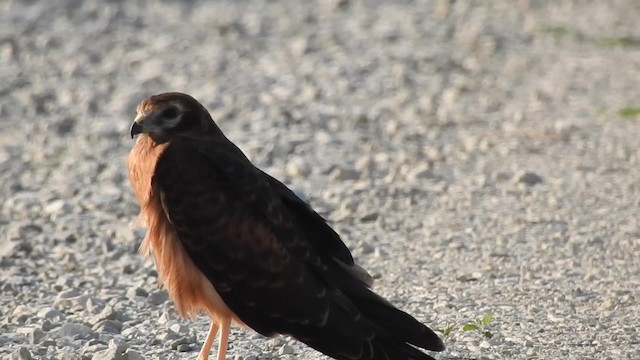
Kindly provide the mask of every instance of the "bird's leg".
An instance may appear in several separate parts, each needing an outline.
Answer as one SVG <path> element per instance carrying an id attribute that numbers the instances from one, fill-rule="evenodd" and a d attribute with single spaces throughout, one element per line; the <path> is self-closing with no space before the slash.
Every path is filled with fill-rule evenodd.
<path id="1" fill-rule="evenodd" d="M 218 331 L 218 326 L 215 321 L 212 320 L 211 325 L 209 331 L 202 348 L 196 360 L 208 360 L 210 351 L 214 340 Z"/>
<path id="2" fill-rule="evenodd" d="M 222 320 L 220 324 L 220 337 L 218 345 L 217 360 L 226 360 L 226 354 L 228 346 L 228 340 L 230 327 L 230 323 L 231 319 L 227 318 Z"/>

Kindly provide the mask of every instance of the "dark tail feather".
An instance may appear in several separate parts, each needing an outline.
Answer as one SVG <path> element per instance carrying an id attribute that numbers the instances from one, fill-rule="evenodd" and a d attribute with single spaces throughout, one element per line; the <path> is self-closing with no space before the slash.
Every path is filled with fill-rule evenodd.
<path id="1" fill-rule="evenodd" d="M 444 344 L 437 334 L 426 326 L 418 321 L 410 315 L 396 308 L 385 300 L 374 293 L 367 289 L 363 289 L 358 296 L 354 296 L 352 299 L 362 313 L 372 321 L 392 334 L 400 340 L 421 348 L 434 351 L 443 351 L 445 348 Z"/>
<path id="2" fill-rule="evenodd" d="M 437 334 L 414 318 L 403 311 L 396 308 L 383 298 L 371 291 L 367 284 L 351 273 L 340 266 L 337 266 L 329 269 L 331 273 L 331 279 L 336 282 L 333 284 L 340 289 L 363 315 L 380 328 L 386 331 L 399 342 L 408 343 L 417 347 L 433 351 L 443 351 L 445 348 L 444 344 Z"/>
<path id="3" fill-rule="evenodd" d="M 363 316 L 358 319 L 354 319 L 349 312 L 334 308 L 323 327 L 304 334 L 295 334 L 294 336 L 317 350 L 337 360 L 435 360 L 434 358 L 394 336 L 387 330 L 373 323 L 367 318 Z"/>

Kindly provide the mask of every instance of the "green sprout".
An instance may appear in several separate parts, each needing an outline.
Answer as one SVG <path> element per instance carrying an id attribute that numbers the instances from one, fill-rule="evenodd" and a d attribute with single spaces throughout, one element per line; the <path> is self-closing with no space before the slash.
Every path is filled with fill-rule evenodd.
<path id="1" fill-rule="evenodd" d="M 447 325 L 442 328 L 436 329 L 435 331 L 442 333 L 447 339 L 455 328 L 457 326 L 454 324 L 447 323 Z"/>
<path id="2" fill-rule="evenodd" d="M 490 338 L 494 336 L 487 328 L 491 322 L 493 318 L 493 314 L 488 312 L 482 319 L 478 318 L 473 321 L 475 322 L 465 324 L 462 329 L 464 331 L 476 331 L 482 333 L 485 337 Z"/>
<path id="3" fill-rule="evenodd" d="M 640 47 L 640 39 L 628 36 L 612 38 L 606 38 L 602 40 L 602 44 L 606 47 L 612 47 L 610 48 L 616 47 L 625 48 Z"/>
<path id="4" fill-rule="evenodd" d="M 626 118 L 634 118 L 640 115 L 640 108 L 636 107 L 625 107 L 618 110 L 618 115 L 619 115 Z"/>

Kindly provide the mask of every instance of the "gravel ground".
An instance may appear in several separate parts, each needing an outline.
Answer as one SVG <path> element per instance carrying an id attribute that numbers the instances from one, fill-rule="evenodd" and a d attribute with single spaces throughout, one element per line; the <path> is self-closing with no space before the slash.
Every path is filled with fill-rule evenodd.
<path id="1" fill-rule="evenodd" d="M 1 1 L 0 7 L 0 355 L 16 359 L 194 359 L 208 329 L 208 319 L 180 320 L 158 283 L 153 264 L 135 253 L 144 230 L 131 227 L 138 210 L 125 171 L 124 158 L 133 144 L 127 133 L 137 102 L 151 94 L 171 90 L 189 92 L 205 104 L 224 130 L 258 165 L 304 194 L 335 226 L 361 263 L 378 278 L 375 289 L 434 328 L 450 328 L 442 359 L 638 359 L 640 355 L 640 164 L 638 111 L 626 107 L 640 106 L 640 6 L 637 1 L 537 0 L 447 1 L 231 1 L 205 2 L 61 0 L 41 1 Z M 265 339 L 249 331 L 233 330 L 230 359 L 321 359 L 319 354 L 289 338 Z M 481 331 L 463 331 L 461 326 L 492 312 L 494 319 Z"/>

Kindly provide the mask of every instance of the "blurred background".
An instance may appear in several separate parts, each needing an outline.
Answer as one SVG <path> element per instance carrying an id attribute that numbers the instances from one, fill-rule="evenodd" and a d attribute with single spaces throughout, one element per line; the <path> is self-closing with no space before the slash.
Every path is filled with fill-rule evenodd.
<path id="1" fill-rule="evenodd" d="M 638 226 L 640 109 L 640 3 L 633 0 L 592 1 L 512 0 L 468 1 L 442 0 L 194 1 L 2 0 L 0 6 L 0 354 L 19 359 L 194 359 L 209 326 L 206 317 L 191 322 L 179 319 L 158 282 L 152 261 L 140 259 L 135 251 L 145 231 L 132 226 L 138 211 L 125 170 L 125 158 L 133 143 L 127 134 L 138 101 L 165 90 L 187 92 L 202 102 L 228 136 L 259 166 L 303 195 L 336 227 L 358 261 L 377 278 L 375 290 L 443 334 L 448 349 L 439 359 L 633 359 L 640 353 L 640 230 Z M 233 359 L 321 359 L 319 355 L 289 338 L 266 340 L 249 331 L 233 331 L 229 356 Z"/>

